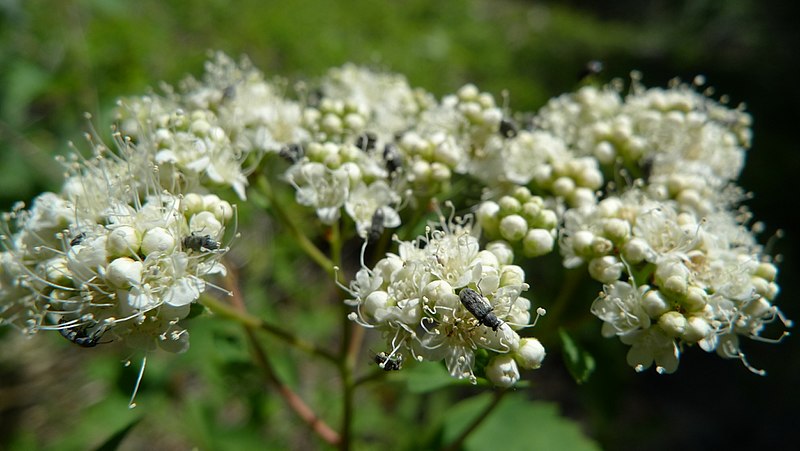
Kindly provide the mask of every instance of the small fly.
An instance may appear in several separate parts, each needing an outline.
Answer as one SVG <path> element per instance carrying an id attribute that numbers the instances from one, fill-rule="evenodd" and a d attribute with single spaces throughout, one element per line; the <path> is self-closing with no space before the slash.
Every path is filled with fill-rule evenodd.
<path id="1" fill-rule="evenodd" d="M 185 249 L 190 249 L 197 252 L 206 251 L 213 251 L 219 249 L 220 246 L 218 242 L 213 239 L 210 235 L 198 235 L 193 232 L 182 239 L 182 244 Z"/>
<path id="2" fill-rule="evenodd" d="M 93 326 L 77 326 L 79 327 L 64 328 L 60 330 L 61 335 L 66 339 L 79 346 L 87 348 L 96 347 L 106 330 L 106 327 L 100 327 L 90 332 L 89 330 Z"/>
<path id="3" fill-rule="evenodd" d="M 398 354 L 390 358 L 385 352 L 380 352 L 374 357 L 374 361 L 385 371 L 397 371 L 402 369 L 403 358 L 401 354 Z"/>

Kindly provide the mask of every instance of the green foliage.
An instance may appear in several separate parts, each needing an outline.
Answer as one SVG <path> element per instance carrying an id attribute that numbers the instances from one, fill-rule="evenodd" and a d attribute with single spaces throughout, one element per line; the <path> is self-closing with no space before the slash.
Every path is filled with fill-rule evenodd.
<path id="1" fill-rule="evenodd" d="M 594 358 L 588 351 L 584 349 L 562 328 L 559 328 L 559 335 L 561 339 L 564 362 L 573 378 L 578 384 L 582 384 L 588 381 L 590 376 L 596 370 L 596 363 Z"/>
<path id="2" fill-rule="evenodd" d="M 464 444 L 464 449 L 470 451 L 494 449 L 501 445 L 503 450 L 551 450 L 560 449 L 580 451 L 599 450 L 600 446 L 586 437 L 577 424 L 559 414 L 556 405 L 543 402 L 532 402 L 522 398 L 507 396 L 491 414 L 467 439 Z M 487 406 L 491 401 L 491 394 L 482 394 L 462 401 L 450 409 L 444 423 L 443 441 L 450 444 Z"/>

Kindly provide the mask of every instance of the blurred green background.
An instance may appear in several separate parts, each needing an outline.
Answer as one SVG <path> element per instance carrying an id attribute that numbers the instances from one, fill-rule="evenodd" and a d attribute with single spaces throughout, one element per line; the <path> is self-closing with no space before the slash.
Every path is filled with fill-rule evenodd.
<path id="1" fill-rule="evenodd" d="M 786 233 L 771 252 L 783 254 L 778 303 L 791 318 L 800 319 L 796 298 L 798 203 L 788 182 L 797 179 L 800 163 L 796 139 L 800 90 L 797 86 L 798 8 L 793 2 L 628 0 L 619 2 L 468 0 L 440 1 L 308 1 L 50 0 L 0 0 L 0 206 L 7 211 L 15 200 L 29 200 L 43 190 L 58 189 L 62 172 L 52 155 L 66 152 L 70 139 L 82 147 L 82 135 L 89 125 L 83 113 L 92 113 L 92 125 L 105 132 L 116 97 L 140 94 L 162 81 L 175 85 L 185 74 L 200 75 L 209 50 L 222 50 L 235 57 L 246 53 L 264 73 L 294 79 L 321 76 L 326 69 L 349 61 L 404 73 L 412 84 L 442 96 L 470 81 L 498 96 L 508 89 L 511 109 L 536 111 L 548 98 L 575 88 L 577 76 L 588 60 L 604 61 L 603 78 L 626 77 L 631 69 L 642 70 L 647 86 L 663 85 L 675 75 L 687 80 L 702 73 L 719 94 L 729 94 L 734 104 L 745 101 L 755 120 L 755 140 L 740 184 L 756 194 L 748 205 L 766 226 L 765 240 L 781 227 Z M 122 371 L 116 352 L 96 360 L 50 336 L 22 342 L 13 331 L 0 329 L 0 449 L 52 448 L 81 449 L 100 442 L 144 412 L 144 421 L 133 430 L 134 443 L 159 450 L 194 445 L 202 448 L 261 446 L 258 423 L 297 423 L 274 395 L 237 392 L 236 386 L 251 387 L 239 330 L 201 320 L 192 326 L 193 342 L 189 355 L 154 357 L 143 393 L 151 409 L 128 412 L 124 402 L 136 372 Z M 800 373 L 800 346 L 793 336 L 779 346 L 750 343 L 744 345 L 754 365 L 769 370 L 767 379 L 750 374 L 736 361 L 725 361 L 693 349 L 685 354 L 677 375 L 635 374 L 624 362 L 625 346 L 599 337 L 599 321 L 594 336 L 581 337 L 598 360 L 597 374 L 586 384 L 576 387 L 554 351 L 534 378 L 532 398 L 553 401 L 606 449 L 719 449 L 731 447 L 791 448 L 800 400 L 795 376 Z M 213 384 L 224 384 L 237 396 L 258 396 L 234 401 L 229 391 L 216 391 Z M 246 430 L 225 424 L 246 414 Z M 94 390 L 91 384 L 121 385 L 121 390 Z M 97 392 L 114 394 L 107 400 L 92 398 Z M 157 415 L 160 407 L 179 416 Z M 276 440 L 272 446 L 297 442 Z M 321 327 L 331 321 L 320 315 Z"/>

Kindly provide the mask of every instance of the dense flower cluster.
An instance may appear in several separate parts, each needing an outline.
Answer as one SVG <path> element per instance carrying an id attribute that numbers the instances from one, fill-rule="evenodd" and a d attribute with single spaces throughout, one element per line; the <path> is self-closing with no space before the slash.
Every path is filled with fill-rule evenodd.
<path id="1" fill-rule="evenodd" d="M 119 155 L 98 144 L 93 158 L 84 161 L 75 156 L 67 165 L 69 175 L 60 193 L 42 193 L 27 210 L 21 203 L 11 212 L 3 215 L 2 250 L 0 257 L 0 323 L 12 324 L 28 334 L 43 330 L 60 330 L 65 337 L 82 346 L 93 346 L 102 340 L 119 340 L 134 348 L 149 349 L 157 345 L 175 353 L 188 347 L 188 333 L 177 323 L 189 314 L 190 306 L 207 287 L 206 277 L 225 272 L 219 261 L 226 249 L 220 242 L 234 213 L 231 205 L 212 194 L 184 193 L 165 189 L 161 173 L 148 155 L 120 138 Z"/>
<path id="2" fill-rule="evenodd" d="M 530 260 L 558 249 L 568 269 L 585 264 L 592 278 L 604 284 L 603 293 L 586 308 L 603 321 L 602 333 L 631 345 L 627 361 L 639 371 L 656 364 L 658 372 L 675 372 L 682 349 L 692 345 L 746 362 L 738 341 L 741 336 L 760 339 L 765 325 L 778 319 L 790 325 L 775 305 L 777 268 L 757 243 L 746 210 L 740 207 L 744 190 L 736 185 L 751 138 L 749 114 L 697 91 L 703 81 L 647 89 L 635 75 L 627 94 L 618 80 L 604 87 L 588 86 L 553 99 L 535 114 L 515 114 L 499 106 L 492 95 L 468 84 L 440 100 L 397 75 L 345 64 L 310 84 L 268 80 L 245 59 L 239 62 L 216 53 L 201 79 L 188 78 L 177 87 L 119 101 L 117 154 L 98 144 L 91 160 L 70 160 L 63 192 L 40 194 L 29 209 L 22 206 L 5 215 L 0 258 L 0 320 L 30 333 L 43 329 L 58 329 L 78 344 L 94 345 L 104 334 L 142 347 L 157 342 L 176 351 L 185 348 L 187 333 L 177 325 L 206 286 L 206 276 L 222 272 L 223 239 L 234 213 L 232 206 L 212 193 L 228 187 L 245 201 L 251 175 L 277 174 L 293 188 L 297 204 L 313 209 L 322 224 L 340 223 L 371 244 L 387 228 L 416 227 L 403 218 L 421 218 L 434 198 L 468 199 L 466 219 L 443 220 L 414 242 L 394 240 L 400 248 L 368 268 L 364 263 L 349 287 L 354 321 L 384 332 L 391 349 L 375 358 L 397 369 L 405 352 L 420 360 L 444 360 L 452 376 L 476 380 L 476 372 L 503 387 L 516 383 L 520 368 L 538 368 L 545 350 L 535 338 L 521 338 L 519 331 L 531 324 L 523 266 L 536 267 Z M 477 185 L 467 196 L 455 187 Z"/>
<path id="3" fill-rule="evenodd" d="M 418 360 L 444 360 L 451 376 L 474 380 L 476 352 L 486 352 L 492 357 L 486 367 L 486 375 L 495 385 L 509 387 L 519 380 L 518 366 L 527 369 L 538 368 L 545 356 L 544 347 L 534 338 L 521 338 L 516 331 L 530 325 L 531 301 L 520 294 L 528 289 L 522 268 L 513 264 L 513 251 L 503 242 L 492 244 L 483 250 L 469 219 L 440 224 L 441 229 L 431 230 L 424 236 L 412 242 L 399 242 L 399 254 L 389 254 L 372 268 L 362 267 L 348 289 L 354 299 L 346 301 L 357 309 L 350 317 L 364 326 L 381 330 L 391 348 L 389 358 L 404 351 L 409 352 Z M 483 314 L 483 309 L 491 313 L 492 317 Z"/>
<path id="4" fill-rule="evenodd" d="M 643 177 L 630 186 L 598 194 L 599 203 L 588 203 L 564 212 L 559 244 L 566 268 L 586 263 L 591 277 L 607 285 L 590 310 L 604 322 L 603 335 L 616 336 L 631 346 L 627 361 L 640 372 L 655 363 L 659 372 L 675 372 L 683 346 L 697 344 L 724 357 L 741 359 L 753 372 L 739 346 L 738 335 L 765 340 L 760 336 L 765 324 L 780 319 L 788 328 L 791 324 L 772 303 L 779 289 L 775 282 L 777 270 L 756 243 L 753 231 L 745 227 L 750 217 L 743 209 L 733 210 L 742 198 L 742 190 L 733 183 L 743 167 L 745 152 L 750 142 L 750 117 L 740 109 L 730 109 L 696 92 L 691 86 L 677 83 L 669 89 L 645 89 L 635 81 L 630 94 L 623 98 L 617 89 L 585 87 L 576 93 L 554 99 L 538 113 L 537 124 L 562 139 L 576 155 L 593 155 L 602 165 L 620 165 Z"/>

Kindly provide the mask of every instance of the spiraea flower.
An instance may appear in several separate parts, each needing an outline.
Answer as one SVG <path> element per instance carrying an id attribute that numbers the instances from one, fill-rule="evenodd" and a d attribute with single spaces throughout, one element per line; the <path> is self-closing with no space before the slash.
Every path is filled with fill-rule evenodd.
<path id="1" fill-rule="evenodd" d="M 706 351 L 717 351 L 721 356 L 739 358 L 751 369 L 738 345 L 738 335 L 765 341 L 761 336 L 766 324 L 779 320 L 787 327 L 792 325 L 771 302 L 777 293 L 775 266 L 763 257 L 751 231 L 742 224 L 747 218 L 724 210 L 702 218 L 690 211 L 681 211 L 679 202 L 654 200 L 643 190 L 635 188 L 618 197 L 610 197 L 602 201 L 593 209 L 577 209 L 567 212 L 561 238 L 561 248 L 567 266 L 588 262 L 589 275 L 606 284 L 603 292 L 593 303 L 591 311 L 603 321 L 603 335 L 616 336 L 631 347 L 627 360 L 640 372 L 655 363 L 659 372 L 672 372 L 677 369 L 680 353 L 684 347 L 696 344 Z"/>
<path id="2" fill-rule="evenodd" d="M 399 254 L 389 254 L 372 268 L 362 267 L 348 289 L 353 298 L 347 302 L 357 310 L 350 317 L 363 326 L 378 329 L 383 333 L 391 350 L 389 356 L 407 351 L 418 360 L 444 360 L 451 375 L 475 381 L 475 353 L 506 356 L 512 360 L 499 360 L 487 367 L 486 374 L 498 386 L 511 386 L 520 378 L 514 358 L 520 360 L 523 368 L 537 368 L 544 357 L 544 351 L 538 352 L 522 345 L 517 331 L 530 325 L 531 301 L 521 296 L 528 286 L 524 281 L 524 271 L 509 261 L 514 258 L 508 247 L 497 246 L 482 251 L 470 218 L 446 221 L 442 218 L 439 228 L 412 242 L 399 242 Z"/>
<path id="3" fill-rule="evenodd" d="M 713 210 L 713 205 L 719 203 L 732 204 L 742 199 L 742 195 L 729 185 L 743 169 L 745 153 L 751 142 L 751 119 L 742 106 L 732 109 L 725 105 L 726 97 L 719 102 L 696 91 L 704 81 L 699 76 L 692 85 L 675 81 L 669 88 L 645 88 L 639 81 L 640 75 L 634 74 L 629 95 L 621 95 L 622 83 L 617 81 L 603 88 L 587 86 L 574 93 L 555 98 L 539 111 L 535 122 L 537 126 L 561 139 L 577 157 L 590 157 L 605 166 L 624 165 L 635 175 L 647 178 L 651 190 L 679 200 L 704 213 Z"/>
<path id="4" fill-rule="evenodd" d="M 521 244 L 525 257 L 534 257 L 544 255 L 550 252 L 554 249 L 558 219 L 556 212 L 546 206 L 543 197 L 533 196 L 526 187 L 518 187 L 509 194 L 501 196 L 496 200 L 486 200 L 479 205 L 476 214 L 478 222 L 487 238 L 492 239 L 502 239 L 513 244 Z"/>
<path id="5" fill-rule="evenodd" d="M 47 193 L 38 196 L 29 210 L 21 206 L 3 216 L 2 253 L 2 282 L 0 286 L 0 322 L 11 324 L 28 334 L 44 330 L 58 330 L 68 339 L 82 346 L 96 346 L 101 340 L 122 341 L 135 348 L 151 349 L 157 345 L 169 351 L 180 352 L 188 347 L 188 332 L 177 323 L 189 314 L 190 305 L 207 289 L 207 277 L 225 272 L 219 260 L 227 249 L 221 242 L 234 213 L 230 204 L 215 195 L 169 192 L 163 188 L 158 168 L 131 147 L 122 148 L 117 156 L 103 146 L 97 146 L 94 158 L 87 160 L 74 159 L 68 166 L 70 175 L 61 194 Z"/>

